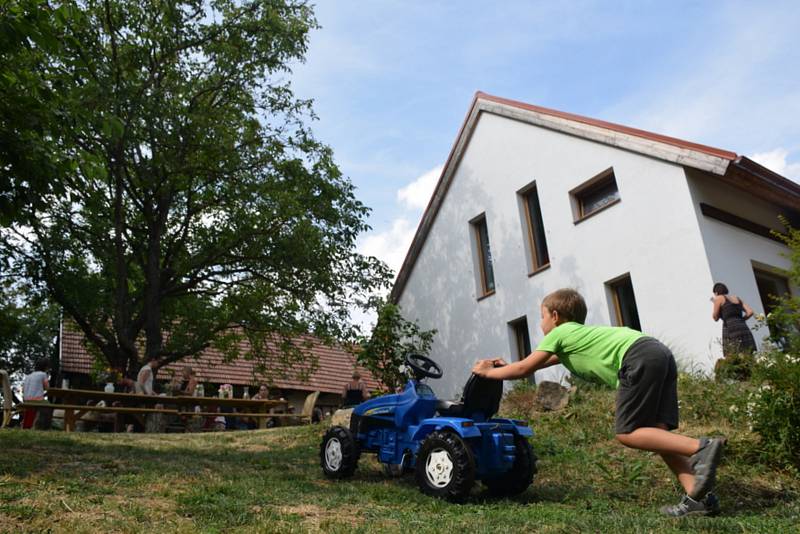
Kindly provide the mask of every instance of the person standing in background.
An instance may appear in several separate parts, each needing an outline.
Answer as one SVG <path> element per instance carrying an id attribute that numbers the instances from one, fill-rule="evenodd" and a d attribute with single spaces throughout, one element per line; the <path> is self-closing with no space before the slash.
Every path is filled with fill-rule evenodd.
<path id="1" fill-rule="evenodd" d="M 150 395 L 155 395 L 153 386 L 155 375 L 158 370 L 158 359 L 154 357 L 149 359 L 148 363 L 141 368 L 137 376 L 136 385 L 136 392 L 141 394 Z"/>
<path id="2" fill-rule="evenodd" d="M 712 291 L 714 295 L 712 299 L 712 318 L 716 321 L 722 318 L 722 346 L 724 359 L 718 360 L 715 366 L 715 373 L 730 374 L 732 378 L 743 379 L 749 377 L 748 363 L 756 349 L 756 344 L 751 331 L 746 322 L 753 314 L 753 310 L 737 296 L 729 294 L 729 290 L 725 284 L 719 282 L 714 284 Z"/>
<path id="3" fill-rule="evenodd" d="M 47 371 L 50 369 L 50 364 L 49 359 L 39 359 L 35 365 L 35 370 L 24 378 L 23 385 L 23 402 L 34 401 L 41 401 L 45 400 L 45 391 L 49 386 Z M 22 428 L 27 430 L 32 428 L 38 412 L 37 408 L 26 408 L 24 414 Z"/>
<path id="4" fill-rule="evenodd" d="M 347 407 L 357 405 L 369 398 L 369 394 L 366 384 L 361 379 L 360 373 L 357 371 L 352 372 L 352 380 L 345 385 L 342 392 L 343 402 L 343 406 Z"/>

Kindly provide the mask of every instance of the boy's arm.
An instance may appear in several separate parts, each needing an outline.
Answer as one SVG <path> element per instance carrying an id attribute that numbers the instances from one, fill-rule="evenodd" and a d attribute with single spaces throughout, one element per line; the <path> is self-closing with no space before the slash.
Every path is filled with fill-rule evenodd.
<path id="1" fill-rule="evenodd" d="M 559 363 L 558 357 L 554 354 L 549 352 L 536 350 L 524 359 L 510 364 L 495 367 L 496 360 L 491 359 L 478 362 L 471 371 L 476 374 L 487 378 L 500 380 L 521 378 L 529 376 L 538 370 Z"/>

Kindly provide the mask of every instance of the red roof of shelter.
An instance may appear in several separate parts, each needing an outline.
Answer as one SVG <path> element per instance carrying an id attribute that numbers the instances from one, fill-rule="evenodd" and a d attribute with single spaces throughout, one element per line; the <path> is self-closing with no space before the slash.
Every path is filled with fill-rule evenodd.
<path id="1" fill-rule="evenodd" d="M 309 364 L 305 363 L 293 366 L 292 376 L 279 376 L 274 372 L 270 384 L 276 388 L 335 393 L 340 394 L 344 386 L 351 378 L 354 368 L 358 370 L 367 386 L 371 390 L 378 389 L 381 385 L 364 367 L 356 366 L 354 356 L 343 349 L 327 346 L 309 337 L 311 344 L 310 350 L 317 359 L 317 369 L 304 381 L 297 376 L 309 368 Z M 226 363 L 221 352 L 214 349 L 206 349 L 198 358 L 188 357 L 179 362 L 167 365 L 166 369 L 178 372 L 187 365 L 194 369 L 201 381 L 220 384 L 227 383 L 238 385 L 255 385 L 261 382 L 269 382 L 264 375 L 256 372 L 259 361 L 240 358 Z M 92 357 L 87 350 L 83 334 L 65 324 L 62 332 L 61 351 L 61 369 L 66 372 L 89 374 L 92 368 Z M 250 347 L 246 341 L 240 344 L 240 349 L 245 353 Z M 156 378 L 164 381 L 169 375 L 161 371 Z"/>

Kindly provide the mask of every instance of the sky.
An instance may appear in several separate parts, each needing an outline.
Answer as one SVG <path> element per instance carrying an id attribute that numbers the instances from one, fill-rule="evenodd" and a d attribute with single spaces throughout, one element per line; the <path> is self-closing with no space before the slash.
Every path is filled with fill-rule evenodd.
<path id="1" fill-rule="evenodd" d="M 459 129 L 476 91 L 635 127 L 737 152 L 756 160 L 784 176 L 800 180 L 800 1 L 717 2 L 593 1 L 552 1 L 318 0 L 314 9 L 321 28 L 312 32 L 305 64 L 294 65 L 292 83 L 298 97 L 313 99 L 318 120 L 311 126 L 318 138 L 333 148 L 336 162 L 357 188 L 356 196 L 372 210 L 369 221 L 372 230 L 359 238 L 359 251 L 376 256 L 398 271 Z"/>

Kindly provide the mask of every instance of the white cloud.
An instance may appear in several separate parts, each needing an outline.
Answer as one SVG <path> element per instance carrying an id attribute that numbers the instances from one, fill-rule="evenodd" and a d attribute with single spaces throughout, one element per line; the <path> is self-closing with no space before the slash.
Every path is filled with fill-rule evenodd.
<path id="1" fill-rule="evenodd" d="M 416 227 L 408 219 L 401 217 L 393 221 L 390 227 L 384 231 L 371 233 L 362 238 L 358 248 L 362 254 L 376 257 L 384 262 L 397 273 L 401 266 L 416 231 Z"/>
<path id="2" fill-rule="evenodd" d="M 777 148 L 767 152 L 753 154 L 751 158 L 760 164 L 777 173 L 800 182 L 800 163 L 790 163 L 786 161 L 790 151 L 784 148 Z"/>
<path id="3" fill-rule="evenodd" d="M 397 200 L 408 209 L 424 209 L 426 208 L 443 169 L 443 165 L 439 165 L 423 174 L 408 185 L 397 191 Z"/>
<path id="4" fill-rule="evenodd" d="M 716 25 L 729 30 L 709 32 L 708 41 L 690 52 L 677 46 L 673 56 L 666 55 L 662 60 L 675 68 L 658 67 L 659 71 L 643 78 L 637 88 L 599 116 L 641 128 L 731 150 L 742 154 L 793 144 L 799 130 L 795 119 L 800 111 L 800 98 L 795 71 L 786 67 L 787 50 L 792 49 L 796 33 L 798 10 L 764 9 L 760 5 L 731 3 L 718 13 Z M 737 23 L 747 19 L 747 24 Z"/>

